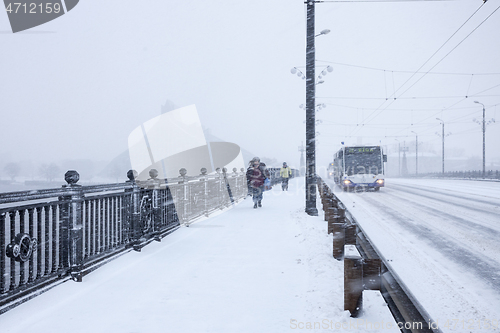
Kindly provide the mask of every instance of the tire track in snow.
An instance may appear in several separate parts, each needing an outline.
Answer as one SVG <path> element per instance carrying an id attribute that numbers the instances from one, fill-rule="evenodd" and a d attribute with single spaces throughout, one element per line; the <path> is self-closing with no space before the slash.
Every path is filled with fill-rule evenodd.
<path id="1" fill-rule="evenodd" d="M 412 186 L 391 184 L 391 187 L 395 187 L 398 190 L 405 192 L 415 193 L 416 195 L 435 200 L 438 200 L 455 206 L 464 207 L 461 205 L 453 202 L 422 194 L 421 194 L 416 191 L 421 191 L 430 192 L 439 195 L 447 196 L 462 199 L 467 201 L 471 201 L 470 196 L 469 198 L 462 196 L 450 194 L 442 192 L 438 192 L 431 190 Z M 498 212 L 491 211 L 486 211 L 482 209 L 469 206 L 467 206 L 468 209 L 476 211 L 496 217 L 500 220 L 500 216 Z M 475 199 L 472 201 L 490 205 L 495 205 L 495 203 L 482 200 Z M 407 189 L 409 188 L 415 189 L 413 191 Z M 499 204 L 497 201 L 497 207 Z"/>
<path id="2" fill-rule="evenodd" d="M 410 203 L 416 207 L 419 207 L 427 212 L 446 218 L 458 223 L 461 227 L 467 231 L 470 231 L 471 228 L 480 233 L 484 236 L 492 238 L 496 240 L 500 239 L 500 231 L 491 228 L 480 224 L 471 220 L 465 219 L 459 216 L 451 214 L 439 209 L 433 208 L 429 206 L 413 201 Z M 419 193 L 411 192 L 417 196 L 421 196 L 430 199 L 438 200 L 444 203 L 449 204 L 463 208 L 464 207 L 450 202 L 437 199 L 431 197 L 418 194 Z M 401 199 L 400 195 L 390 193 L 384 193 L 389 196 Z M 487 213 L 486 212 L 478 210 L 480 213 Z M 500 218 L 497 213 L 494 217 Z M 406 193 L 407 191 L 403 191 Z"/>
<path id="3" fill-rule="evenodd" d="M 490 264 L 472 252 L 457 243 L 452 239 L 444 237 L 435 233 L 429 228 L 421 225 L 413 224 L 414 220 L 402 214 L 398 211 L 385 204 L 375 200 L 365 195 L 363 199 L 377 209 L 388 215 L 396 222 L 404 228 L 410 231 L 414 234 L 422 237 L 427 240 L 427 243 L 445 256 L 461 266 L 467 271 L 471 271 L 496 291 L 500 293 L 500 273 L 498 269 L 498 263 Z"/>

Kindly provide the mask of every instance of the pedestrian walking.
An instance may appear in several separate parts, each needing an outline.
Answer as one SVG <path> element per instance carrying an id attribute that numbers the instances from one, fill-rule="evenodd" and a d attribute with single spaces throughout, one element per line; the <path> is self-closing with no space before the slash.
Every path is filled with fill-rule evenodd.
<path id="1" fill-rule="evenodd" d="M 288 167 L 286 161 L 285 163 L 284 161 L 283 166 L 280 170 L 280 176 L 282 179 L 282 191 L 288 191 L 288 183 L 289 179 L 292 175 L 292 172 L 290 167 Z"/>
<path id="2" fill-rule="evenodd" d="M 246 174 L 247 180 L 247 184 L 252 195 L 253 200 L 254 204 L 254 208 L 262 207 L 262 203 L 265 179 L 270 177 L 269 171 L 267 169 L 265 164 L 261 162 L 258 157 L 254 157 L 250 162 Z"/>

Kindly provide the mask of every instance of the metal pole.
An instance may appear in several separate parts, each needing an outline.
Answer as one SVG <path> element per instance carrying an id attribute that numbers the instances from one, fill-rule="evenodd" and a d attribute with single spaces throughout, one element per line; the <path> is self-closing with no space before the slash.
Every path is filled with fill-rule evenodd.
<path id="1" fill-rule="evenodd" d="M 400 178 L 401 176 L 401 159 L 400 154 L 401 150 L 400 146 L 400 142 L 398 140 L 398 167 L 399 171 L 398 174 Z"/>
<path id="2" fill-rule="evenodd" d="M 484 180 L 485 176 L 485 108 L 483 104 L 483 120 L 482 124 L 483 138 L 483 164 L 482 177 Z"/>
<path id="3" fill-rule="evenodd" d="M 410 131 L 416 135 L 416 175 L 418 175 L 418 134 L 416 132 L 412 131 Z"/>
<path id="4" fill-rule="evenodd" d="M 445 140 L 444 131 L 444 122 L 442 122 L 442 173 L 444 176 L 444 138 Z"/>
<path id="5" fill-rule="evenodd" d="M 315 158 L 315 72 L 315 16 L 315 2 L 310 0 L 307 4 L 307 35 L 306 58 L 306 208 L 305 210 L 308 215 L 315 216 L 319 215 L 316 207 Z"/>
<path id="6" fill-rule="evenodd" d="M 418 136 L 416 133 L 416 175 L 418 175 Z"/>

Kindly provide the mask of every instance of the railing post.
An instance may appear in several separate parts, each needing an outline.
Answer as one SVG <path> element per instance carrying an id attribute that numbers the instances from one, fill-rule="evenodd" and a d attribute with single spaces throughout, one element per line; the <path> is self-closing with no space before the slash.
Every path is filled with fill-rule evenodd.
<path id="1" fill-rule="evenodd" d="M 345 227 L 345 244 L 348 245 L 356 245 L 357 230 L 357 226 L 353 224 L 350 224 Z"/>
<path id="2" fill-rule="evenodd" d="M 341 209 L 336 203 L 334 204 L 338 207 L 333 207 L 328 209 L 329 212 L 327 221 L 328 223 L 328 233 L 332 233 L 333 227 L 332 225 L 336 223 L 343 224 L 345 223 L 345 210 Z"/>
<path id="3" fill-rule="evenodd" d="M 341 261 L 344 255 L 345 235 L 344 223 L 329 223 L 329 233 L 333 233 L 333 246 L 332 253 L 334 258 Z"/>
<path id="4" fill-rule="evenodd" d="M 381 290 L 381 260 L 377 258 L 375 259 L 363 259 L 363 290 Z"/>
<path id="5" fill-rule="evenodd" d="M 344 310 L 350 311 L 352 317 L 357 317 L 362 309 L 363 276 L 363 261 L 361 256 L 354 245 L 345 245 L 344 272 Z"/>
<path id="6" fill-rule="evenodd" d="M 248 194 L 248 186 L 246 177 L 246 173 L 244 168 L 240 168 L 240 169 L 242 180 L 241 184 L 242 188 L 242 194 L 241 192 L 242 198 L 246 198 Z"/>
<path id="7" fill-rule="evenodd" d="M 200 181 L 203 181 L 203 190 L 204 210 L 204 216 L 208 217 L 209 215 L 208 210 L 209 212 L 208 205 L 208 199 L 209 193 L 208 188 L 207 169 L 205 168 L 201 168 L 200 173 L 201 171 L 201 177 Z"/>
<path id="8" fill-rule="evenodd" d="M 227 168 L 223 168 L 222 170 L 224 185 L 222 189 L 223 192 L 222 192 L 224 200 L 224 207 L 228 207 L 235 202 L 234 201 L 232 192 L 227 172 Z M 226 192 L 227 194 L 227 200 L 226 197 Z"/>
<path id="9" fill-rule="evenodd" d="M 157 179 L 159 172 L 155 169 L 151 169 L 149 173 L 151 180 L 151 184 L 152 196 L 151 200 L 152 210 L 152 231 L 155 241 L 161 241 L 161 237 L 159 235 L 160 226 L 161 222 L 161 212 L 159 196 L 160 186 L 160 181 L 161 180 Z"/>
<path id="10" fill-rule="evenodd" d="M 323 207 L 324 209 L 325 221 L 329 221 L 329 220 L 337 215 L 337 209 L 335 201 L 331 198 L 325 198 Z"/>
<path id="11" fill-rule="evenodd" d="M 182 224 L 186 225 L 186 224 L 189 220 L 189 214 L 188 207 L 190 198 L 189 197 L 189 188 L 188 184 L 187 171 L 184 167 L 179 170 L 180 177 L 181 175 L 181 180 L 180 184 L 182 184 L 181 189 L 182 187 L 182 195 L 181 199 L 183 207 L 182 212 L 182 219 L 181 217 Z"/>
<path id="12" fill-rule="evenodd" d="M 70 274 L 75 281 L 79 282 L 83 281 L 81 271 L 83 267 L 83 211 L 82 211 L 84 196 L 81 185 L 77 185 L 79 178 L 78 172 L 74 170 L 68 170 L 65 175 L 65 179 L 68 185 L 62 185 L 66 192 L 60 199 L 63 203 L 61 213 L 62 217 L 61 234 L 63 235 L 62 240 L 62 257 L 64 262 L 63 267 L 68 267 Z"/>
<path id="13" fill-rule="evenodd" d="M 136 178 L 138 174 L 135 170 L 130 170 L 127 172 L 127 176 L 129 179 L 127 182 L 131 184 L 133 188 L 125 190 L 129 195 L 129 209 L 130 215 L 127 220 L 129 221 L 128 230 L 129 241 L 132 245 L 136 251 L 140 251 L 140 247 L 136 247 L 137 243 L 141 237 L 140 224 L 140 195 L 141 189 L 136 182 Z"/>
<path id="14" fill-rule="evenodd" d="M 233 176 L 235 180 L 235 184 L 233 189 L 232 187 L 232 194 L 233 198 L 238 204 L 240 196 L 239 182 L 240 184 L 239 177 L 237 172 L 237 168 L 233 168 L 232 171 L 233 171 L 232 178 Z"/>
<path id="15" fill-rule="evenodd" d="M 5 237 L 6 233 L 6 229 L 5 222 L 6 218 L 6 213 L 0 213 L 0 294 L 4 293 L 6 291 L 5 284 L 6 280 L 6 276 L 7 276 L 5 272 L 6 270 L 5 265 L 6 261 L 5 259 L 6 255 L 5 251 L 6 247 Z"/>
<path id="16" fill-rule="evenodd" d="M 222 171 L 220 168 L 216 168 L 216 171 L 218 175 L 218 205 L 221 210 L 224 208 L 223 199 L 222 187 L 223 183 L 223 178 L 221 172 Z"/>

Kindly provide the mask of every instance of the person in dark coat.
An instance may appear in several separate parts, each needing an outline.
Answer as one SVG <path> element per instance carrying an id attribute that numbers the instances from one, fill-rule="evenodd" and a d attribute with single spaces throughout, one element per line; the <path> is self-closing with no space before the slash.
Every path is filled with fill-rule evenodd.
<path id="1" fill-rule="evenodd" d="M 246 174 L 247 179 L 247 183 L 249 190 L 252 195 L 254 204 L 254 208 L 262 207 L 262 200 L 263 196 L 264 184 L 265 179 L 270 177 L 269 171 L 267 169 L 265 164 L 261 162 L 258 157 L 254 157 L 250 162 Z"/>

